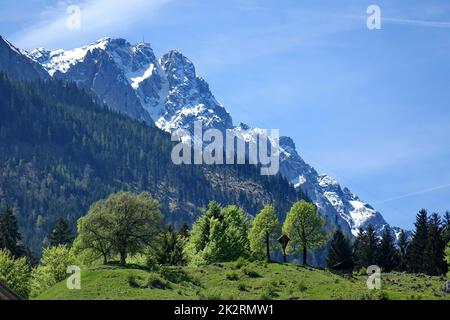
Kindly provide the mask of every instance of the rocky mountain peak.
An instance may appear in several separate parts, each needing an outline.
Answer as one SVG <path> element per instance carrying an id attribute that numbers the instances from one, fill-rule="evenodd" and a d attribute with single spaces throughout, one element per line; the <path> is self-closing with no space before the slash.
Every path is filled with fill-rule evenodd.
<path id="1" fill-rule="evenodd" d="M 160 61 L 161 65 L 163 69 L 168 75 L 168 79 L 171 85 L 174 86 L 189 82 L 190 81 L 195 81 L 196 77 L 197 77 L 195 68 L 193 63 L 189 59 L 179 52 L 173 50 L 163 56 Z"/>

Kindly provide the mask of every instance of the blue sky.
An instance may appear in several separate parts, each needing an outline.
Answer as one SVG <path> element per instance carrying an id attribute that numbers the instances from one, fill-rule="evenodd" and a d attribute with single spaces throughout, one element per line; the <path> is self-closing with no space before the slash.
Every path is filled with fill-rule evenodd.
<path id="1" fill-rule="evenodd" d="M 293 137 L 303 158 L 318 170 L 331 175 L 381 212 L 391 224 L 411 229 L 416 212 L 422 207 L 442 213 L 450 207 L 450 42 L 450 5 L 449 1 L 375 0 L 368 1 L 270 0 L 211 1 L 203 0 L 116 0 L 62 1 L 33 0 L 29 1 L 3 1 L 0 10 L 0 33 L 21 48 L 28 49 L 40 46 L 52 49 L 75 47 L 92 42 L 104 36 L 123 37 L 132 42 L 151 42 L 156 54 L 161 55 L 170 49 L 180 50 L 195 63 L 198 73 L 208 81 L 215 96 L 232 114 L 234 121 L 265 128 L 280 128 L 281 134 Z M 69 31 L 64 27 L 67 7 L 77 3 L 82 9 L 81 30 Z M 382 30 L 368 30 L 366 26 L 366 8 L 373 4 L 380 6 L 382 15 Z"/>

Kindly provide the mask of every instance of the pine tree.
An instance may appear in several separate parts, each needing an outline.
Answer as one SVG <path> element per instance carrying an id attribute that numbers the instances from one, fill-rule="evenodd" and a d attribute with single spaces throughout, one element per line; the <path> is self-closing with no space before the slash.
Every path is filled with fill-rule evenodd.
<path id="1" fill-rule="evenodd" d="M 183 249 L 186 239 L 185 235 L 184 230 L 177 232 L 170 224 L 163 232 L 161 236 L 161 242 L 156 251 L 157 255 L 158 262 L 161 264 L 174 266 L 178 265 L 182 265 L 186 262 L 184 258 Z"/>
<path id="2" fill-rule="evenodd" d="M 64 217 L 59 217 L 54 227 L 49 236 L 50 240 L 50 245 L 52 246 L 65 245 L 70 246 L 74 240 L 73 231 L 67 219 L 63 218 Z"/>
<path id="3" fill-rule="evenodd" d="M 429 220 L 429 224 L 428 241 L 426 249 L 424 253 L 426 261 L 426 273 L 430 275 L 441 275 L 447 273 L 447 266 L 445 262 L 445 243 L 442 237 L 442 221 L 437 213 L 433 213 Z"/>
<path id="4" fill-rule="evenodd" d="M 387 226 L 383 232 L 381 240 L 379 245 L 378 256 L 378 262 L 379 266 L 384 270 L 382 271 L 388 272 L 392 271 L 397 265 L 397 259 L 398 257 L 394 242 L 394 238 L 392 235 L 392 230 Z"/>
<path id="5" fill-rule="evenodd" d="M 428 215 L 427 210 L 423 209 L 416 215 L 415 229 L 413 237 L 411 242 L 408 248 L 408 271 L 414 273 L 425 273 L 427 268 L 426 267 L 426 262 L 424 254 L 428 244 Z"/>
<path id="6" fill-rule="evenodd" d="M 449 243 L 450 241 L 450 212 L 448 211 L 446 211 L 443 221 L 443 239 L 445 243 Z"/>
<path id="7" fill-rule="evenodd" d="M 25 252 L 24 248 L 20 244 L 22 237 L 19 231 L 17 221 L 13 211 L 11 207 L 8 204 L 0 216 L 0 249 L 6 249 L 16 258 L 23 256 Z"/>
<path id="8" fill-rule="evenodd" d="M 360 231 L 357 237 L 357 241 L 355 243 L 355 254 L 359 268 L 363 267 L 367 268 L 369 266 L 377 264 L 378 248 L 379 244 L 379 240 L 372 225 L 369 225 L 365 232 Z"/>
<path id="9" fill-rule="evenodd" d="M 407 271 L 408 265 L 408 261 L 407 254 L 409 243 L 408 238 L 404 230 L 401 230 L 398 241 L 398 265 L 397 267 L 399 271 Z"/>
<path id="10" fill-rule="evenodd" d="M 351 246 L 349 242 L 345 237 L 341 230 L 337 230 L 334 234 L 333 238 L 331 242 L 331 246 L 327 258 L 327 266 L 331 269 L 340 270 L 349 268 L 353 268 L 354 264 L 353 259 L 353 255 Z"/>

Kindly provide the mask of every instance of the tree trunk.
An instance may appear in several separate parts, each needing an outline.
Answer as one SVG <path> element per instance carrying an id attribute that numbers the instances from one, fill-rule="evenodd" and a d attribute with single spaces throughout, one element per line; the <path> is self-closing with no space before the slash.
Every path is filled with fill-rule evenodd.
<path id="1" fill-rule="evenodd" d="M 306 266 L 307 264 L 307 248 L 305 244 L 303 247 L 303 265 Z"/>
<path id="2" fill-rule="evenodd" d="M 126 263 L 126 256 L 127 258 L 126 248 L 125 250 L 124 248 L 120 250 L 120 263 L 121 265 L 125 265 Z"/>
<path id="3" fill-rule="evenodd" d="M 270 254 L 270 250 L 269 235 L 270 234 L 266 233 L 266 247 L 267 261 L 270 262 L 271 262 Z"/>
<path id="4" fill-rule="evenodd" d="M 107 255 L 105 252 L 103 255 L 103 264 L 106 265 L 108 263 L 107 259 Z"/>

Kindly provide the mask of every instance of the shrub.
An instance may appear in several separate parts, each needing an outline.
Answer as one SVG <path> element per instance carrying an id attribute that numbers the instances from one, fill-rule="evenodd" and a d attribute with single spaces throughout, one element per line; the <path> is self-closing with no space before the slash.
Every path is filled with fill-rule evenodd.
<path id="1" fill-rule="evenodd" d="M 303 279 L 301 279 L 298 285 L 298 288 L 300 292 L 304 292 L 308 289 Z"/>
<path id="2" fill-rule="evenodd" d="M 75 259 L 71 251 L 65 246 L 59 246 L 55 247 L 51 247 L 43 249 L 43 255 L 41 261 L 41 265 L 33 270 L 31 276 L 31 295 L 36 296 L 61 281 L 67 278 L 67 267 L 71 265 L 75 264 Z"/>
<path id="3" fill-rule="evenodd" d="M 226 274 L 226 278 L 231 281 L 237 281 L 239 278 L 238 274 L 234 272 L 231 272 Z"/>
<path id="4" fill-rule="evenodd" d="M 160 266 L 157 259 L 154 255 L 149 253 L 149 254 L 146 255 L 145 265 L 148 270 L 151 271 L 159 271 L 160 267 Z"/>
<path id="5" fill-rule="evenodd" d="M 247 287 L 245 283 L 241 282 L 238 284 L 238 290 L 241 291 L 247 291 Z"/>
<path id="6" fill-rule="evenodd" d="M 130 287 L 135 288 L 139 288 L 140 286 L 140 285 L 137 280 L 137 277 L 134 275 L 129 275 L 127 278 L 128 283 Z"/>
<path id="7" fill-rule="evenodd" d="M 356 276 L 367 276 L 367 269 L 365 267 L 361 267 L 360 269 L 355 272 Z"/>
<path id="8" fill-rule="evenodd" d="M 235 268 L 237 269 L 241 269 L 244 266 L 248 265 L 249 261 L 246 259 L 242 257 L 240 257 L 236 260 L 235 264 Z"/>
<path id="9" fill-rule="evenodd" d="M 27 299 L 30 293 L 30 276 L 31 276 L 29 267 L 25 258 L 14 259 L 14 257 L 8 251 L 4 250 L 0 250 L 0 280 L 17 293 L 21 298 Z"/>
<path id="10" fill-rule="evenodd" d="M 262 276 L 259 273 L 253 270 L 248 267 L 244 267 L 243 269 L 242 267 L 242 272 L 247 276 L 251 278 L 259 278 Z"/>
<path id="11" fill-rule="evenodd" d="M 215 289 L 211 289 L 197 292 L 200 300 L 223 300 L 223 296 L 221 291 L 219 289 L 213 288 Z"/>
<path id="12" fill-rule="evenodd" d="M 147 267 L 148 256 L 139 253 L 128 257 L 127 256 L 126 263 L 129 265 L 133 265 L 141 267 Z"/>
<path id="13" fill-rule="evenodd" d="M 162 277 L 170 282 L 177 284 L 182 283 L 191 283 L 195 285 L 199 285 L 199 281 L 198 280 L 193 278 L 183 270 L 171 268 L 170 267 L 162 266 L 160 270 L 161 275 Z"/>
<path id="14" fill-rule="evenodd" d="M 272 299 L 277 297 L 279 295 L 276 293 L 276 289 L 275 287 L 272 283 L 268 283 L 266 284 L 265 284 L 262 290 L 260 298 L 262 300 L 272 300 Z"/>
<path id="15" fill-rule="evenodd" d="M 149 274 L 146 281 L 148 289 L 149 288 L 159 289 L 161 290 L 170 289 L 170 284 L 159 276 L 159 275 L 155 273 L 150 273 L 152 274 Z"/>

